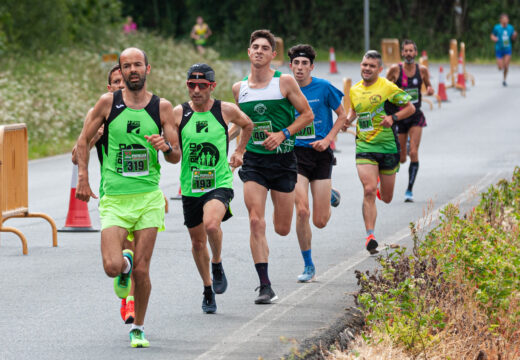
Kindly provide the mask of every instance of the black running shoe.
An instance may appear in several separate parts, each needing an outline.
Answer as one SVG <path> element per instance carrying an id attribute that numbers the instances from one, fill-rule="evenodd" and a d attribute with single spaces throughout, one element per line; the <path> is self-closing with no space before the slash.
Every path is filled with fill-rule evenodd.
<path id="1" fill-rule="evenodd" d="M 375 236 L 372 234 L 368 236 L 366 240 L 366 248 L 369 252 L 371 255 L 376 254 L 378 253 L 377 246 L 378 248 L 378 244 L 376 240 L 375 241 Z"/>
<path id="2" fill-rule="evenodd" d="M 204 292 L 203 294 L 202 309 L 204 313 L 211 314 L 216 312 L 217 308 L 216 302 L 215 299 L 215 294 L 212 290 L 211 293 Z"/>
<path id="3" fill-rule="evenodd" d="M 259 295 L 255 300 L 255 304 L 270 304 L 274 301 L 278 299 L 278 298 L 274 292 L 271 287 L 271 285 L 266 284 L 262 284 L 262 285 L 256 288 L 255 291 L 259 289 L 260 289 L 259 294 Z"/>
<path id="4" fill-rule="evenodd" d="M 212 270 L 213 280 L 212 278 L 213 285 L 213 289 L 216 294 L 221 294 L 225 292 L 227 288 L 227 279 L 223 269 L 222 263 L 220 263 L 216 264 L 212 263 Z"/>

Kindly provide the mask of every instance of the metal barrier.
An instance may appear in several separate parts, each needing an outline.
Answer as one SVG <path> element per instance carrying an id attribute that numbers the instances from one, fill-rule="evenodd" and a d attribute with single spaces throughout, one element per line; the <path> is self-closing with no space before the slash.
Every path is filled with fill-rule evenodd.
<path id="1" fill-rule="evenodd" d="M 4 227 L 2 223 L 11 218 L 35 217 L 39 217 L 43 218 L 49 222 L 52 228 L 53 236 L 53 246 L 57 247 L 57 230 L 56 225 L 53 219 L 47 215 L 42 213 L 29 213 L 28 208 L 28 150 L 27 129 L 25 123 L 20 124 L 4 125 L 0 127 L 0 232 L 11 232 L 19 236 L 22 242 L 22 249 L 25 256 L 28 252 L 26 238 L 20 230 L 12 227 Z"/>
<path id="2" fill-rule="evenodd" d="M 284 44 L 283 39 L 279 37 L 275 37 L 276 44 L 275 47 L 276 52 L 276 56 L 272 61 L 273 66 L 277 68 L 283 66 L 284 62 Z"/>
<path id="3" fill-rule="evenodd" d="M 401 61 L 401 57 L 399 43 L 399 39 L 381 39 L 381 49 L 382 49 L 381 53 L 384 66 L 388 67 L 393 64 L 399 63 Z"/>

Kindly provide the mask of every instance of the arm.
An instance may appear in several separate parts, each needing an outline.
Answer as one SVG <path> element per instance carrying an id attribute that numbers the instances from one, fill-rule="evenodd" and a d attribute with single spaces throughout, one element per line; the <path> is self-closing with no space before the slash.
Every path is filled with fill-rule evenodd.
<path id="1" fill-rule="evenodd" d="M 334 139 L 340 130 L 344 127 L 347 120 L 347 115 L 345 110 L 341 102 L 339 106 L 335 111 L 337 115 L 337 118 L 332 128 L 324 139 L 312 142 L 310 144 L 315 150 L 320 151 L 325 151 L 330 145 L 330 144 Z"/>
<path id="2" fill-rule="evenodd" d="M 195 27 L 194 25 L 191 31 L 190 36 L 190 37 L 195 40 L 198 40 L 199 38 L 200 37 L 196 34 Z"/>
<path id="3" fill-rule="evenodd" d="M 295 79 L 289 75 L 282 75 L 280 79 L 280 86 L 282 94 L 286 97 L 300 114 L 300 116 L 291 124 L 287 128 L 291 135 L 295 134 L 313 121 L 314 115 L 310 107 L 306 98 L 301 91 Z M 268 137 L 264 140 L 263 145 L 267 150 L 275 150 L 285 139 L 284 132 L 280 131 L 275 133 L 267 133 Z"/>
<path id="4" fill-rule="evenodd" d="M 420 71 L 421 77 L 426 87 L 427 93 L 427 95 L 431 95 L 430 96 L 434 94 L 434 90 L 431 84 L 429 77 L 429 73 L 428 69 L 424 66 L 420 66 Z"/>
<path id="5" fill-rule="evenodd" d="M 386 76 L 387 79 L 395 83 L 398 79 L 399 73 L 399 67 L 396 63 L 389 68 L 389 69 Z"/>
<path id="6" fill-rule="evenodd" d="M 491 35 L 490 33 L 490 38 L 493 42 L 497 42 L 498 41 L 498 37 L 495 34 L 495 28 L 493 28 Z"/>
<path id="7" fill-rule="evenodd" d="M 178 130 L 178 126 L 180 122 L 180 118 L 182 117 L 182 108 L 179 106 L 174 110 L 169 100 L 161 99 L 160 106 L 160 113 L 161 123 L 163 130 L 163 135 L 155 134 L 148 136 L 144 135 L 148 142 L 157 150 L 163 152 L 166 161 L 174 164 L 179 162 L 181 158 L 181 150 L 179 145 Z M 170 145 L 168 147 L 167 141 Z"/>
<path id="8" fill-rule="evenodd" d="M 397 116 L 398 121 L 409 117 L 414 114 L 415 110 L 415 106 L 410 102 L 409 102 L 400 110 L 393 115 Z M 383 120 L 380 124 L 384 127 L 391 127 L 394 121 L 393 120 L 391 115 L 385 115 Z"/>
<path id="9" fill-rule="evenodd" d="M 239 143 L 230 158 L 230 167 L 236 168 L 242 165 L 242 159 L 245 149 L 253 130 L 253 124 L 249 117 L 244 113 L 240 110 L 238 106 L 234 104 L 226 102 L 222 102 L 222 111 L 224 119 L 227 123 L 232 122 L 234 127 L 241 129 L 242 133 Z"/>
<path id="10" fill-rule="evenodd" d="M 87 116 L 81 133 L 76 144 L 76 156 L 78 167 L 78 181 L 76 189 L 76 197 L 80 200 L 88 202 L 90 197 L 97 198 L 90 188 L 88 176 L 89 148 L 90 143 L 103 123 L 104 119 L 108 118 L 112 104 L 113 98 L 113 94 L 109 93 L 105 93 L 98 101 L 90 113 L 90 116 Z"/>
<path id="11" fill-rule="evenodd" d="M 512 40 L 515 41 L 518 35 L 519 34 L 515 31 L 514 31 L 511 37 Z"/>
<path id="12" fill-rule="evenodd" d="M 206 39 L 210 37 L 212 34 L 212 32 L 208 24 L 207 28 Z"/>
<path id="13" fill-rule="evenodd" d="M 230 141 L 234 139 L 240 135 L 241 128 L 238 126 L 234 124 L 233 123 L 229 129 L 228 128 L 228 133 L 229 139 Z M 238 96 L 240 88 L 240 82 L 237 82 L 232 86 L 232 90 L 233 96 L 235 100 L 235 103 L 238 107 Z"/>

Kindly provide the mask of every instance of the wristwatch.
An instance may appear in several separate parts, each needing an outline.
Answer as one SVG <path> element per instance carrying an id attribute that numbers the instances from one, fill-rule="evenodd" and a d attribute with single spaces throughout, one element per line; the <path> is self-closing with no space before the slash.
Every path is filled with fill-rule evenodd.
<path id="1" fill-rule="evenodd" d="M 283 128 L 285 129 L 282 129 L 283 134 L 284 134 L 286 139 L 289 139 L 291 135 L 288 129 L 287 128 Z"/>
<path id="2" fill-rule="evenodd" d="M 398 121 L 398 118 L 396 114 L 392 114 L 391 116 L 394 122 Z"/>
<path id="3" fill-rule="evenodd" d="M 173 150 L 170 143 L 169 142 L 165 140 L 165 144 L 169 146 L 167 147 L 169 147 L 167 151 L 163 151 L 164 154 L 170 154 Z"/>

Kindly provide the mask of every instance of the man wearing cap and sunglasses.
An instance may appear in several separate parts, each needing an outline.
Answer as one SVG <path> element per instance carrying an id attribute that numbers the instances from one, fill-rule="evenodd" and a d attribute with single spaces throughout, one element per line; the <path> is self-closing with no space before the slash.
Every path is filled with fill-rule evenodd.
<path id="1" fill-rule="evenodd" d="M 268 276 L 268 260 L 269 250 L 266 237 L 265 208 L 268 190 L 270 190 L 274 209 L 273 219 L 275 232 L 283 236 L 290 232 L 295 201 L 294 190 L 297 179 L 297 162 L 294 150 L 295 134 L 311 122 L 314 117 L 311 109 L 294 78 L 289 75 L 283 75 L 271 68 L 271 62 L 276 55 L 274 35 L 268 30 L 256 30 L 251 34 L 248 54 L 251 64 L 251 72 L 244 80 L 234 84 L 232 88 L 236 103 L 254 122 L 253 134 L 247 145 L 243 165 L 239 172 L 239 176 L 244 183 L 244 200 L 249 213 L 250 229 L 250 245 L 253 258 L 260 282 L 259 295 L 255 300 L 255 304 L 269 304 L 277 299 Z M 301 114 L 295 120 L 295 109 Z"/>
<path id="2" fill-rule="evenodd" d="M 187 86 L 191 101 L 174 107 L 174 121 L 179 130 L 179 135 L 182 152 L 181 171 L 180 178 L 184 218 L 192 243 L 192 253 L 204 286 L 202 308 L 205 313 L 215 313 L 217 308 L 215 294 L 223 294 L 228 286 L 221 259 L 222 237 L 221 222 L 229 219 L 232 215 L 229 205 L 234 195 L 232 187 L 233 176 L 230 167 L 235 168 L 242 165 L 242 158 L 253 127 L 251 120 L 234 104 L 214 99 L 210 96 L 216 86 L 214 70 L 206 64 L 193 64 L 187 72 Z M 229 145 L 228 126 L 230 122 L 241 128 L 242 134 L 239 144 L 227 163 Z M 207 245 L 208 239 L 212 252 L 211 265 L 213 278 L 210 275 L 210 259 Z"/>

